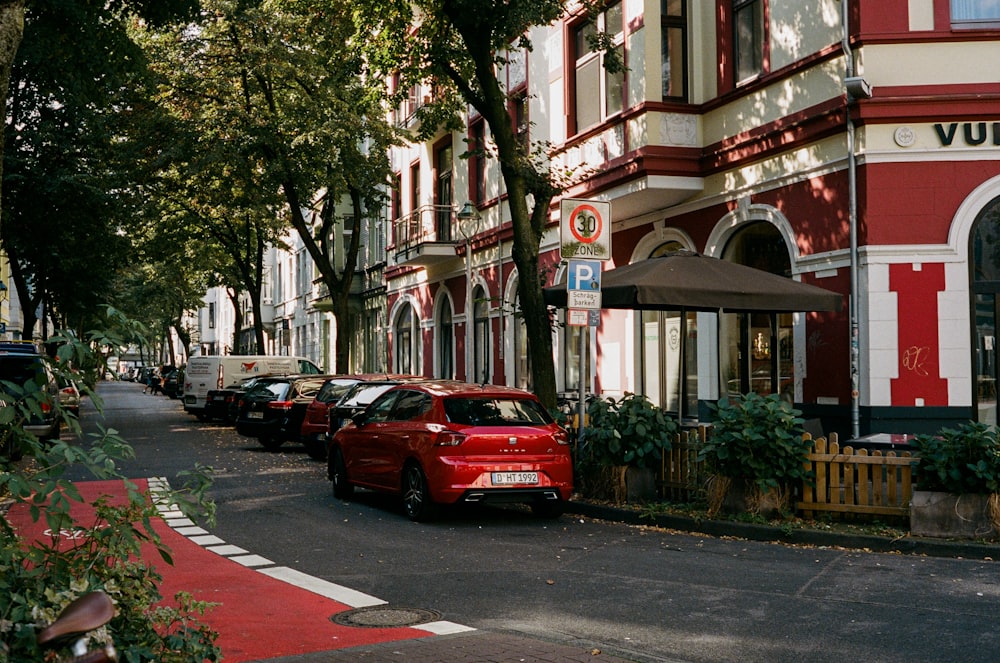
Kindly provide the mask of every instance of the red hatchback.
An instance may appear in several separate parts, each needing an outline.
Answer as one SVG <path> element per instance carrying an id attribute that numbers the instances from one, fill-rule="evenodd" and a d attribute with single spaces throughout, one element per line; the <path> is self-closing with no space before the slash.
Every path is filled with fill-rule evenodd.
<path id="1" fill-rule="evenodd" d="M 558 426 L 533 394 L 513 388 L 446 381 L 431 381 L 398 385 L 385 393 L 332 436 L 328 456 L 328 473 L 337 499 L 348 499 L 356 486 L 401 494 L 407 516 L 416 521 L 432 518 L 437 504 L 492 502 L 528 502 L 536 514 L 547 517 L 559 516 L 572 491 L 572 463 L 566 432 Z"/>

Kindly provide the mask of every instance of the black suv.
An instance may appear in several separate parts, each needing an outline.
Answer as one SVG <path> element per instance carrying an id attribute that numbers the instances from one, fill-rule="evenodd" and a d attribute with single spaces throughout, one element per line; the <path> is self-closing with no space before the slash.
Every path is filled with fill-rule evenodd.
<path id="1" fill-rule="evenodd" d="M 250 437 L 256 437 L 266 450 L 277 450 L 285 441 L 299 441 L 301 425 L 307 408 L 330 375 L 316 375 L 310 374 L 261 378 L 243 395 L 235 426 L 238 433 Z"/>
<path id="2" fill-rule="evenodd" d="M 16 407 L 25 415 L 23 429 L 43 441 L 59 437 L 59 419 L 57 415 L 59 386 L 47 362 L 35 344 L 26 342 L 1 342 L 0 347 L 0 400 L 4 407 Z M 0 433 L 0 454 L 14 458 L 20 454 L 11 447 L 17 441 L 10 438 L 11 428 L 6 426 Z"/>

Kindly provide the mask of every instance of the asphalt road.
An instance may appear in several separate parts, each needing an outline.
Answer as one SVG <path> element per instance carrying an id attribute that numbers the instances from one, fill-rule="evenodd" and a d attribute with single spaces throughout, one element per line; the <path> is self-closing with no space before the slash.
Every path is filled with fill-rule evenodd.
<path id="1" fill-rule="evenodd" d="M 788 661 L 994 662 L 1000 650 L 1000 568 L 992 561 L 938 558 L 719 539 L 563 516 L 553 521 L 539 520 L 519 508 L 460 510 L 427 525 L 408 522 L 395 499 L 361 491 L 351 503 L 333 499 L 323 464 L 310 460 L 301 447 L 291 445 L 273 454 L 221 424 L 204 424 L 184 413 L 179 401 L 143 394 L 141 384 L 107 383 L 99 388 L 105 400 L 104 424 L 120 431 L 137 452 L 121 469 L 129 477 L 164 476 L 178 486 L 177 473 L 198 463 L 214 467 L 217 523 L 208 528 L 222 539 L 297 570 L 384 599 L 394 606 L 435 609 L 444 619 L 485 630 L 595 647 L 635 661 Z M 82 417 L 88 429 L 99 417 L 88 404 Z"/>

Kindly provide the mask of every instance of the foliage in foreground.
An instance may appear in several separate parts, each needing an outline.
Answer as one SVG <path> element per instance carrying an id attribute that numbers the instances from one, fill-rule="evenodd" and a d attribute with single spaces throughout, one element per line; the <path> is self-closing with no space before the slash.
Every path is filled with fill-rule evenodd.
<path id="1" fill-rule="evenodd" d="M 1000 434 L 996 428 L 980 422 L 963 422 L 956 429 L 944 428 L 932 435 L 926 434 L 917 435 L 911 444 L 915 447 L 918 457 L 915 466 L 915 480 L 920 490 L 939 491 L 955 494 L 991 494 L 1000 492 Z"/>
<path id="2" fill-rule="evenodd" d="M 117 461 L 133 457 L 133 449 L 111 428 L 83 436 L 78 420 L 70 412 L 58 411 L 65 430 L 60 439 L 44 443 L 23 428 L 26 416 L 41 410 L 48 394 L 29 382 L 25 385 L 0 384 L 0 408 L 7 448 L 24 455 L 20 463 L 0 457 L 0 501 L 8 508 L 27 508 L 33 521 L 45 525 L 47 534 L 35 540 L 27 540 L 0 514 L 0 662 L 44 660 L 34 636 L 74 599 L 99 588 L 111 596 L 117 606 L 114 619 L 94 635 L 97 641 L 113 640 L 122 661 L 215 661 L 221 658 L 215 635 L 200 619 L 210 605 L 179 593 L 173 602 L 163 602 L 158 587 L 162 578 L 139 554 L 151 545 L 161 559 L 170 564 L 170 552 L 152 527 L 158 513 L 154 505 L 116 470 Z M 215 511 L 204 495 L 209 485 L 209 469 L 196 468 L 184 476 L 184 487 L 157 498 L 171 502 L 191 517 L 211 519 Z M 71 470 L 78 475 L 81 469 L 97 480 L 124 480 L 128 497 L 116 504 L 103 497 L 87 506 L 73 482 L 67 478 Z M 58 354 L 65 360 L 53 363 L 53 371 L 68 377 L 72 367 L 64 358 L 102 356 L 86 345 L 68 339 L 69 349 Z M 80 388 L 100 407 L 100 399 L 83 383 Z M 78 514 L 70 513 L 76 503 Z"/>

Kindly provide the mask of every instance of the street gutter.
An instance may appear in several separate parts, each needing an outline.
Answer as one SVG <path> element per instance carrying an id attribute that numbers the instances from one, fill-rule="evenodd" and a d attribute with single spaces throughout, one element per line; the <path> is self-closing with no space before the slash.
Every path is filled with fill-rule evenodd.
<path id="1" fill-rule="evenodd" d="M 967 541 L 913 537 L 909 535 L 898 538 L 834 532 L 800 528 L 784 528 L 767 525 L 720 520 L 704 520 L 668 514 L 649 514 L 633 510 L 570 500 L 565 506 L 564 513 L 600 520 L 667 529 L 716 537 L 733 537 L 747 540 L 817 547 L 842 548 L 884 553 L 896 553 L 955 558 L 982 559 L 988 561 L 1000 560 L 1000 544 L 989 544 Z"/>

